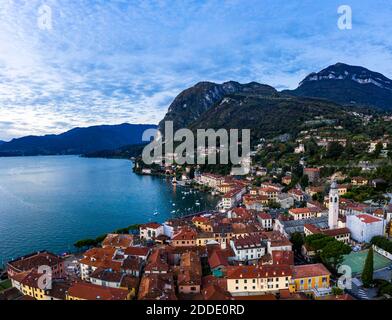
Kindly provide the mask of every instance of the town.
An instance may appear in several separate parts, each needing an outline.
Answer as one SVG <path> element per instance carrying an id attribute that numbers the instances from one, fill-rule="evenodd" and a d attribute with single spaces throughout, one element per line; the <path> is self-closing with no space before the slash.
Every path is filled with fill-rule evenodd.
<path id="1" fill-rule="evenodd" d="M 390 299 L 392 295 L 392 247 L 390 242 L 392 210 L 387 191 L 391 182 L 384 174 L 379 174 L 380 167 L 367 161 L 349 172 L 332 170 L 330 166 L 309 166 L 304 155 L 311 147 L 305 142 L 307 133 L 303 131 L 292 154 L 300 159 L 300 175 L 297 167 L 289 171 L 282 167 L 262 166 L 263 159 L 257 159 L 258 151 L 254 153 L 250 173 L 244 177 L 202 171 L 197 167 L 171 165 L 159 167 L 160 172 L 168 177 L 179 188 L 196 188 L 220 197 L 216 210 L 195 213 L 173 218 L 161 223 L 151 222 L 110 233 L 95 243 L 80 243 L 78 253 L 62 256 L 46 251 L 32 253 L 8 262 L 4 274 L 10 287 L 0 292 L 0 299 L 47 300 L 302 300 L 349 300 Z M 382 140 L 371 142 L 366 152 L 382 159 L 388 157 L 390 138 L 386 136 Z M 330 152 L 332 148 L 347 148 L 347 140 L 320 138 L 313 144 Z M 152 168 L 144 168 L 139 172 L 152 175 Z M 273 148 L 272 142 L 261 141 L 265 148 Z M 42 266 L 50 269 L 43 273 Z M 341 272 L 342 266 L 347 272 Z"/>

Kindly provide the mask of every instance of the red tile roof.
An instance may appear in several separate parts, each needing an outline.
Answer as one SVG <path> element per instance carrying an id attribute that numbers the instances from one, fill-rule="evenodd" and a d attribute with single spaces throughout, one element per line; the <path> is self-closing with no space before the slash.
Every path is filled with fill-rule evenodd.
<path id="1" fill-rule="evenodd" d="M 147 256 L 150 249 L 146 247 L 139 247 L 133 246 L 135 247 L 129 247 L 124 250 L 124 254 L 126 255 L 133 256 Z"/>
<path id="2" fill-rule="evenodd" d="M 260 266 L 231 266 L 227 268 L 227 279 L 235 279 L 246 278 L 250 279 L 257 278 L 280 277 L 288 277 L 292 275 L 292 271 L 290 266 L 286 265 L 264 265 Z"/>
<path id="3" fill-rule="evenodd" d="M 70 287 L 68 292 L 68 296 L 75 297 L 80 299 L 89 300 L 126 300 L 128 295 L 128 290 L 106 287 L 104 287 L 83 282 L 77 282 Z"/>
<path id="4" fill-rule="evenodd" d="M 161 224 L 154 222 L 150 222 L 145 224 L 144 224 L 140 226 L 140 229 L 144 229 L 148 228 L 153 229 L 157 229 L 162 226 Z"/>
<path id="5" fill-rule="evenodd" d="M 293 278 L 295 279 L 311 277 L 324 276 L 326 276 L 331 274 L 326 267 L 322 264 L 320 263 L 316 263 L 318 264 L 301 265 L 295 266 L 293 268 Z"/>
<path id="6" fill-rule="evenodd" d="M 259 213 L 258 212 L 258 217 L 259 217 L 264 220 L 272 219 L 272 216 L 270 214 L 263 212 Z"/>
<path id="7" fill-rule="evenodd" d="M 382 221 L 382 220 L 373 216 L 365 214 L 360 214 L 356 216 L 358 218 L 363 222 L 367 224 L 373 223 L 377 222 Z"/>

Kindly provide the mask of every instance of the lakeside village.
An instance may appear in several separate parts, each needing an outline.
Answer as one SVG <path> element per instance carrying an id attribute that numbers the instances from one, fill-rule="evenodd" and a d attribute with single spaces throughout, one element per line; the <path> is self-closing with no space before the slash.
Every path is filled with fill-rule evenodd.
<path id="1" fill-rule="evenodd" d="M 136 161 L 135 170 L 143 174 L 165 174 L 176 183 L 219 195 L 221 200 L 216 210 L 170 219 L 163 223 L 152 222 L 123 229 L 91 242 L 79 243 L 81 254 L 61 256 L 45 251 L 33 253 L 8 262 L 5 272 L 6 280 L 0 283 L 0 299 L 75 300 L 174 300 L 178 299 L 195 300 L 309 300 L 389 299 L 392 295 L 392 246 L 390 242 L 392 207 L 387 196 L 392 185 L 390 167 L 384 165 L 389 159 L 390 139 L 386 137 L 382 140 L 372 142 L 366 147 L 367 161 L 340 167 L 339 171 L 326 163 L 318 166 L 310 166 L 312 159 L 324 151 L 323 159 L 329 159 L 326 154 L 334 152 L 340 157 L 348 147 L 345 141 L 330 141 L 321 139 L 315 142 L 316 147 L 300 139 L 294 149 L 283 149 L 284 142 L 263 142 L 268 157 L 278 147 L 280 160 L 272 159 L 277 166 L 261 165 L 265 159 L 257 152 L 253 155 L 251 171 L 247 176 L 237 177 L 226 174 L 208 172 L 187 166 L 166 166 L 142 169 Z M 51 287 L 42 288 L 43 274 L 38 270 L 43 265 L 50 266 L 52 275 Z M 353 280 L 341 281 L 348 286 L 338 286 L 338 280 L 342 275 L 338 266 L 347 266 L 352 273 Z M 281 159 L 294 159 L 300 161 L 298 166 L 279 165 Z M 331 163 L 338 163 L 341 158 L 332 158 Z M 355 151 L 351 151 L 349 156 L 355 156 Z"/>

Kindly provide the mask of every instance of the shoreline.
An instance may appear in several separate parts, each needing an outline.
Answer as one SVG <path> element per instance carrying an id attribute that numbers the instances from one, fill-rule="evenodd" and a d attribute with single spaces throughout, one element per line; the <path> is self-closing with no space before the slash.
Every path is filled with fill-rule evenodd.
<path id="1" fill-rule="evenodd" d="M 156 219 L 161 222 L 167 221 L 168 219 L 177 218 L 181 218 L 177 214 L 185 215 L 193 214 L 205 210 L 214 210 L 216 203 L 215 197 L 211 198 L 206 196 L 206 194 L 199 194 L 191 195 L 187 196 L 185 200 L 182 200 L 181 190 L 178 190 L 176 195 L 172 194 L 171 190 L 172 186 L 167 185 L 168 181 L 164 181 L 164 175 L 158 179 L 156 183 L 152 182 L 147 183 L 146 185 L 151 185 L 153 192 L 161 192 L 158 190 L 164 190 L 165 197 L 158 201 L 165 201 L 157 206 L 161 208 L 159 216 L 153 216 L 153 210 L 150 205 L 146 206 L 145 210 L 138 209 L 139 213 L 135 216 L 130 210 L 128 221 L 124 221 L 124 214 L 119 214 L 119 217 L 114 218 L 114 223 L 105 228 L 100 228 L 99 225 L 103 225 L 99 222 L 92 224 L 97 226 L 97 228 L 93 226 L 89 227 L 79 235 L 79 231 L 77 235 L 74 240 L 68 236 L 68 232 L 61 237 L 57 238 L 55 242 L 48 242 L 49 238 L 45 236 L 45 232 L 41 237 L 40 233 L 33 230 L 32 244 L 31 248 L 27 247 L 22 250 L 24 246 L 15 246 L 15 250 L 13 250 L 13 246 L 5 246 L 1 256 L 3 256 L 0 261 L 0 263 L 6 264 L 9 260 L 27 253 L 34 251 L 40 251 L 46 249 L 56 253 L 62 254 L 63 252 L 76 253 L 79 251 L 72 245 L 81 239 L 92 237 L 96 237 L 103 233 L 106 233 L 110 232 L 117 228 L 123 228 L 130 224 L 141 223 L 148 223 L 150 219 Z M 20 163 L 16 165 L 24 167 L 25 165 L 29 166 L 31 164 L 34 166 L 40 167 L 40 163 L 36 164 L 36 160 L 40 159 L 39 158 L 43 159 L 47 158 L 52 160 L 48 163 L 56 165 L 56 158 L 64 163 L 68 163 L 68 159 L 75 161 L 75 159 L 81 159 L 80 155 L 47 155 L 43 156 L 32 156 L 14 157 L 19 159 Z M 124 196 L 129 197 L 129 193 L 132 189 L 133 194 L 137 193 L 136 189 L 133 189 L 137 184 L 138 179 L 129 180 L 128 177 L 134 175 L 134 177 L 141 177 L 141 175 L 136 173 L 132 171 L 132 164 L 130 165 L 134 160 L 130 159 L 120 159 L 116 158 L 115 160 L 126 160 L 131 161 L 119 166 L 123 168 L 119 173 L 116 173 L 116 181 L 124 179 L 128 181 L 127 185 L 131 184 L 127 192 L 127 186 L 124 190 Z M 67 207 L 72 207 L 71 212 L 79 209 L 73 209 L 76 208 L 81 208 L 78 210 L 82 210 L 86 205 L 79 205 L 89 201 L 88 198 L 84 201 L 82 196 L 81 200 L 79 197 L 73 199 L 74 195 L 72 194 L 69 202 L 68 202 L 66 198 L 65 203 Z M 172 201 L 178 204 L 175 208 L 177 208 L 182 211 L 180 211 L 176 214 L 171 213 L 172 208 L 170 203 L 166 201 Z M 6 208 L 11 206 L 13 200 L 6 197 L 4 200 L 7 205 L 4 210 L 9 213 L 11 212 Z M 12 234 L 5 233 L 2 239 L 6 243 L 12 239 Z M 7 183 L 12 183 L 16 178 L 12 176 L 8 176 L 9 181 L 4 180 L 4 186 L 8 189 Z M 6 159 L 0 161 L 4 161 L 4 163 L 8 163 L 11 170 L 14 165 L 12 159 L 6 160 L 10 157 L 5 157 Z M 194 201 L 196 198 L 201 200 L 202 205 L 198 209 L 194 205 Z M 122 212 L 124 211 L 119 206 L 118 210 L 113 209 L 112 206 L 107 207 L 109 211 Z M 79 215 L 82 216 L 81 220 L 86 219 L 82 217 L 91 215 L 90 211 Z M 183 186 L 180 184 L 178 184 L 178 188 L 189 188 L 189 186 Z M 14 194 L 19 187 L 17 185 L 16 189 L 9 189 Z M 61 227 L 54 229 L 55 233 L 61 231 Z M 93 188 L 95 186 L 89 187 L 89 183 L 87 178 L 86 183 L 88 188 Z M 132 198 L 124 201 L 135 203 Z M 63 186 L 62 180 L 60 180 L 60 183 L 54 182 L 58 185 Z M 24 179 L 25 174 L 22 170 L 21 177 Z M 106 159 L 104 158 L 86 158 L 95 161 L 92 159 Z M 37 189 L 39 193 L 43 196 L 42 190 Z M 192 207 L 192 210 L 188 211 L 187 212 L 186 208 Z M 39 218 L 43 215 L 37 211 Z M 98 230 L 98 232 L 94 232 L 95 229 L 102 229 L 103 231 Z M 21 199 L 25 198 L 25 195 L 21 194 Z M 88 162 L 86 167 L 86 164 L 81 167 L 85 167 L 88 168 Z M 70 205 L 66 203 L 75 203 L 75 205 Z M 17 212 L 23 210 L 16 208 Z M 69 230 L 68 223 L 65 227 Z M 68 166 L 73 168 L 74 164 L 73 164 Z M 95 201 L 92 197 L 90 201 Z M 22 160 L 25 159 L 26 165 Z M 103 168 L 107 168 L 106 167 L 103 163 Z M 40 246 L 41 242 L 45 245 Z M 4 166 L 4 169 L 7 169 L 7 166 Z M 51 172 L 56 172 L 55 170 L 51 170 Z M 110 192 L 105 192 L 109 195 L 110 195 Z M 70 214 L 71 217 L 76 214 Z M 58 246 L 62 244 L 61 243 L 65 244 L 62 246 Z M 149 181 L 148 177 L 145 181 Z M 119 182 L 115 182 L 116 186 Z M 68 188 L 67 184 L 64 188 Z M 136 200 L 136 202 L 136 208 L 138 205 Z M 24 215 L 28 215 L 28 213 L 24 213 Z M 11 220 L 13 221 L 16 219 L 12 218 Z M 58 224 L 56 220 L 54 224 Z M 76 160 L 76 165 L 79 160 Z M 46 168 L 51 168 L 51 165 Z M 33 204 L 38 206 L 38 203 Z M 151 214 L 145 213 L 147 211 Z M 160 188 L 158 185 L 155 184 L 160 184 Z M 159 177 L 157 174 L 155 177 Z M 35 207 L 39 210 L 39 207 Z M 144 210 L 145 212 L 139 212 Z M 57 194 L 55 197 L 58 198 Z M 64 237 L 65 241 L 62 240 Z M 120 175 L 118 179 L 118 174 Z M 124 183 L 119 183 L 122 185 Z M 116 223 L 117 219 L 119 221 Z M 45 159 L 45 163 L 47 163 Z M 35 246 L 35 242 L 37 245 Z M 194 199 L 192 198 L 197 197 Z"/>

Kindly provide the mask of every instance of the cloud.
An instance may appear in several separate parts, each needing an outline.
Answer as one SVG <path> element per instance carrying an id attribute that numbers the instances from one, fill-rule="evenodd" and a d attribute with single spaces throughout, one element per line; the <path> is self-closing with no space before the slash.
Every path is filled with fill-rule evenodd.
<path id="1" fill-rule="evenodd" d="M 105 123 L 159 123 L 172 100 L 181 90 L 203 80 L 221 82 L 233 79 L 242 82 L 257 81 L 275 86 L 279 89 L 294 88 L 304 76 L 338 61 L 365 66 L 392 78 L 392 46 L 390 17 L 392 13 L 392 5 L 383 1 L 346 1 L 353 9 L 353 30 L 340 31 L 337 27 L 337 11 L 340 1 L 315 1 L 305 0 L 297 3 L 280 0 L 248 0 L 246 6 L 240 0 L 184 1 L 127 1 L 123 0 L 97 1 L 36 0 L 22 1 L 2 0 L 0 8 L 0 140 L 31 134 L 58 133 L 73 127 Z M 52 16 L 52 30 L 43 30 L 37 22 L 40 17 L 39 8 L 44 4 L 50 7 Z"/>

